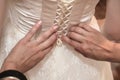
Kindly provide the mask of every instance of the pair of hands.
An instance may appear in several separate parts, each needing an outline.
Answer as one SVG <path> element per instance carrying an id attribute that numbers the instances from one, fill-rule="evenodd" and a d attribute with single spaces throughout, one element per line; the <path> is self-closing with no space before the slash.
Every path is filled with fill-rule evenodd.
<path id="1" fill-rule="evenodd" d="M 54 45 L 57 39 L 57 35 L 56 32 L 58 27 L 52 27 L 47 31 L 41 35 L 36 39 L 35 40 L 31 40 L 31 39 L 37 31 L 40 27 L 41 29 L 41 21 L 39 21 L 31 30 L 23 39 L 21 39 L 18 43 L 12 50 L 4 62 L 4 63 L 1 70 L 2 71 L 6 70 L 11 69 L 17 70 L 23 73 L 28 71 L 29 70 L 42 60 L 45 56 L 46 54 L 50 52 Z M 113 43 L 108 40 L 99 32 L 87 25 L 83 25 L 85 26 L 75 26 L 71 27 L 67 36 L 63 36 L 62 39 L 62 40 L 70 45 L 77 51 L 84 55 L 86 57 L 87 57 L 99 60 L 105 60 L 109 61 L 111 59 L 111 55 L 112 51 Z"/>

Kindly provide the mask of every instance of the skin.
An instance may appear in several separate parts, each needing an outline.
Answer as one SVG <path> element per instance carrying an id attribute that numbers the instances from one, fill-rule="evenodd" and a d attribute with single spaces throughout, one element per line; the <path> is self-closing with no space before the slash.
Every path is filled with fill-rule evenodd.
<path id="1" fill-rule="evenodd" d="M 0 37 L 1 39 L 2 32 L 3 26 L 2 28 L 4 19 L 3 17 L 5 12 L 5 2 L 7 1 L 3 0 L 0 0 Z"/>
<path id="2" fill-rule="evenodd" d="M 42 34 L 35 39 L 33 40 L 32 38 L 39 28 L 41 28 L 41 21 L 40 21 L 34 26 L 33 27 L 24 38 L 20 40 L 12 50 L 8 56 L 5 60 L 3 65 L 1 69 L 1 72 L 7 70 L 11 69 L 20 71 L 20 72 L 24 73 L 31 69 L 32 68 L 40 62 L 45 56 L 45 55 L 49 53 L 53 47 L 57 38 L 56 32 L 57 30 L 57 26 L 52 27 L 47 31 Z"/>
<path id="3" fill-rule="evenodd" d="M 90 26 L 89 25 L 73 26 L 71 27 L 67 36 L 63 36 L 62 39 L 62 40 L 70 45 L 77 51 L 86 57 L 98 60 L 120 62 L 120 48 L 120 44 L 119 43 L 115 43 L 118 42 L 119 42 L 120 36 L 116 34 L 120 34 L 120 30 L 119 32 L 120 26 L 119 20 L 120 18 L 120 8 L 119 10 L 120 4 L 119 6 L 120 0 L 115 0 L 117 1 L 112 0 L 108 0 L 107 2 L 107 6 L 106 19 L 104 27 L 102 30 L 103 33 L 106 37 L 103 36 L 102 33 L 99 32 L 94 29 Z M 41 60 L 42 60 L 47 53 L 48 52 L 50 51 L 53 45 L 53 42 L 56 41 L 56 37 L 53 35 L 52 34 L 54 32 L 46 32 L 48 37 L 42 36 L 32 41 L 30 39 L 37 29 L 31 29 L 34 31 L 32 31 L 19 42 L 16 46 L 11 52 L 7 59 L 6 59 L 4 63 L 1 71 L 3 71 L 9 69 L 15 69 L 20 71 L 24 73 L 25 72 L 32 68 L 34 66 Z M 42 45 L 46 43 L 49 42 L 49 45 L 45 46 Z M 20 59 L 13 57 L 16 56 L 14 55 L 19 56 Z M 110 40 L 114 40 L 117 41 L 115 42 L 114 42 Z M 24 61 L 22 62 L 21 63 L 21 58 Z M 31 63 L 34 65 L 29 65 L 29 63 Z M 44 37 L 44 40 L 41 38 Z M 24 56 L 20 55 L 23 54 L 24 54 Z M 20 66 L 20 65 L 24 65 L 25 66 Z M 109 40 L 108 40 L 107 38 L 111 39 Z M 48 35 L 50 34 L 53 36 Z M 42 42 L 43 40 L 44 42 L 44 43 Z M 20 53 L 20 54 L 18 53 L 19 51 Z M 15 59 L 17 61 L 14 61 Z M 19 63 L 19 64 L 16 63 L 20 62 Z M 115 5 L 114 7 L 112 6 Z M 38 42 L 40 41 L 40 43 Z M 30 48 L 30 52 L 29 50 Z M 12 60 L 13 58 L 14 60 Z M 38 44 L 39 43 L 39 46 Z M 19 48 L 21 49 L 18 49 Z M 26 55 L 28 56 L 25 56 Z M 26 67 L 28 68 L 25 68 Z"/>
<path id="4" fill-rule="evenodd" d="M 94 29 L 90 26 L 85 24 L 83 25 L 77 26 L 79 25 L 73 26 L 71 27 L 67 36 L 63 36 L 62 39 L 62 40 L 70 45 L 77 51 L 84 56 L 88 58 L 94 59 L 97 60 L 105 61 L 116 62 L 120 62 L 120 44 L 116 42 L 119 42 L 120 38 L 120 36 L 117 34 L 120 34 L 120 21 L 119 23 L 120 15 L 120 7 L 119 3 L 120 5 L 120 0 L 115 0 L 117 1 L 112 0 L 108 0 L 107 2 L 107 6 L 106 19 L 104 26 L 102 30 L 102 33 L 101 33 Z M 116 6 L 113 6 L 114 5 Z M 111 40 L 108 40 L 109 39 Z"/>
<path id="5" fill-rule="evenodd" d="M 120 41 L 120 34 L 119 36 L 120 32 L 120 20 L 119 22 L 120 16 L 120 0 L 114 0 L 116 1 L 111 0 L 107 0 L 107 4 L 106 15 L 106 19 L 104 25 L 104 27 L 102 29 L 102 33 L 109 39 L 113 41 L 118 42 Z"/>
<path id="6" fill-rule="evenodd" d="M 109 57 L 112 55 L 110 55 L 112 52 L 112 48 L 114 45 L 113 43 L 106 38 L 99 32 L 87 25 L 83 25 L 85 26 L 75 26 L 71 27 L 67 36 L 63 36 L 63 41 L 64 41 L 73 47 L 73 48 L 84 56 L 90 58 L 92 58 L 98 60 L 103 60 L 108 61 L 112 58 Z"/>

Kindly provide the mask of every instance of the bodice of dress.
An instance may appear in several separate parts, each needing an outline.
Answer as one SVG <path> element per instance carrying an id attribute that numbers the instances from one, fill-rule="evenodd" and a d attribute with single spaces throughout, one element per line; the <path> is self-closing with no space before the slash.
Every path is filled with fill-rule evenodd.
<path id="1" fill-rule="evenodd" d="M 92 23 L 94 28 L 98 29 L 98 27 L 97 22 L 90 22 L 94 19 L 91 18 L 94 16 L 95 7 L 99 0 L 8 0 L 8 10 L 6 21 L 7 21 L 5 25 L 6 29 L 4 33 L 4 37 L 1 48 L 0 53 L 0 66 L 1 66 L 3 61 L 10 51 L 19 40 L 25 36 L 25 35 L 32 27 L 37 21 L 42 20 L 42 32 L 46 31 L 48 28 L 55 24 L 59 25 L 64 29 L 69 28 L 69 26 L 78 24 L 83 23 Z M 109 63 L 92 60 L 84 57 L 78 53 L 70 46 L 64 43 L 62 47 L 55 46 L 52 50 L 42 61 L 26 74 L 29 80 L 77 80 L 113 80 L 111 71 Z M 64 3 L 68 2 L 68 4 L 67 5 Z"/>
<path id="2" fill-rule="evenodd" d="M 54 25 L 56 20 L 54 19 L 60 19 L 60 15 L 59 18 L 57 18 L 59 14 L 59 13 L 57 14 L 58 11 L 60 11 L 60 7 L 59 9 L 58 6 L 60 3 L 60 1 L 67 2 L 74 1 L 74 4 L 70 5 L 69 8 L 71 9 L 68 13 L 71 13 L 70 14 L 67 18 L 69 21 L 69 25 L 79 24 L 81 22 L 89 22 L 94 14 L 94 11 L 95 7 L 99 0 L 12 0 L 14 1 L 9 0 L 8 13 L 8 17 L 9 17 L 11 22 L 14 26 L 15 27 L 22 33 L 24 33 L 28 32 L 28 31 L 38 20 L 42 20 L 43 24 L 43 28 L 42 30 L 44 31 L 50 27 L 50 26 Z M 65 15 L 67 14 L 67 12 L 64 14 Z M 61 9 L 63 9 L 62 7 Z M 64 12 L 63 10 L 62 12 Z M 64 19 L 63 20 L 64 22 Z"/>

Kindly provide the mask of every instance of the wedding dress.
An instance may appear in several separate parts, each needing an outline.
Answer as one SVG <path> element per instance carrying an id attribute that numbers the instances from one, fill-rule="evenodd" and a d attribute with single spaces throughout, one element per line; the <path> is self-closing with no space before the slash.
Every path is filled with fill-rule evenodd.
<path id="1" fill-rule="evenodd" d="M 91 25 L 95 29 L 99 30 L 99 28 L 95 18 L 94 17 L 94 13 L 96 4 L 100 1 L 98 0 L 8 0 L 7 5 L 7 12 L 5 17 L 4 28 L 5 28 L 3 36 L 2 44 L 0 52 L 0 65 L 2 65 L 2 63 L 9 52 L 19 40 L 25 36 L 25 35 L 37 21 L 42 20 L 43 23 L 41 32 L 45 32 L 48 28 L 54 24 L 59 24 L 62 28 L 58 31 L 61 31 L 60 35 L 61 34 L 66 34 L 69 27 L 68 26 L 82 23 L 86 23 Z M 27 78 L 30 80 L 113 80 L 110 64 L 110 63 L 102 61 L 98 61 L 86 58 L 77 52 L 70 46 L 60 41 L 58 41 L 58 43 L 50 53 L 35 67 L 31 70 L 26 73 Z"/>

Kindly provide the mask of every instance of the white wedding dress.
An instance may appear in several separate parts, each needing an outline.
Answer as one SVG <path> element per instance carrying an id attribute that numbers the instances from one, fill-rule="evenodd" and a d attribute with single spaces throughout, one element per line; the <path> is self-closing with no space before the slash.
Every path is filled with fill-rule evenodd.
<path id="1" fill-rule="evenodd" d="M 76 52 L 73 48 L 64 43 L 62 43 L 62 46 L 56 45 L 52 51 L 46 56 L 44 60 L 41 61 L 38 65 L 28 72 L 27 71 L 26 75 L 29 80 L 113 80 L 110 64 L 110 63 L 102 61 L 98 61 L 86 58 L 80 54 Z M 54 22 L 58 20 L 59 13 L 61 14 L 61 12 L 59 12 L 62 8 L 59 8 L 59 0 L 8 0 L 7 5 L 7 11 L 8 11 L 5 17 L 4 27 L 5 29 L 3 36 L 2 43 L 1 41 L 2 45 L 0 48 L 0 65 L 2 65 L 2 63 L 9 52 L 19 40 L 25 36 L 25 35 L 31 28 L 35 23 L 41 19 L 43 23 L 41 32 L 43 32 L 47 30 L 48 28 L 54 24 Z M 96 4 L 100 1 L 98 0 L 76 0 L 68 7 L 70 7 L 69 16 L 67 16 L 68 23 L 65 24 L 70 25 L 74 25 L 82 23 L 86 23 L 91 25 L 94 28 L 98 30 L 99 30 L 96 20 L 94 17 L 94 13 Z M 69 1 L 71 0 L 67 0 L 65 1 Z"/>

